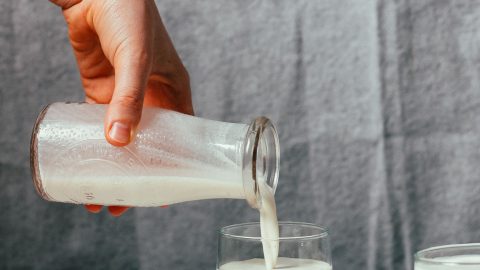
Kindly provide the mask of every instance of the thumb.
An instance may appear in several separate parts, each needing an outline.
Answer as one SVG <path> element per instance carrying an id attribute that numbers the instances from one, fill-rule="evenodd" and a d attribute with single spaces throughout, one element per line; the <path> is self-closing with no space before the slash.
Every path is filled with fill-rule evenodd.
<path id="1" fill-rule="evenodd" d="M 127 52 L 120 50 L 114 61 L 115 77 L 115 88 L 107 112 L 105 120 L 105 135 L 108 142 L 116 146 L 124 146 L 130 143 L 134 134 L 141 117 L 145 90 L 147 81 L 151 66 L 148 54 L 143 50 L 131 50 Z"/>

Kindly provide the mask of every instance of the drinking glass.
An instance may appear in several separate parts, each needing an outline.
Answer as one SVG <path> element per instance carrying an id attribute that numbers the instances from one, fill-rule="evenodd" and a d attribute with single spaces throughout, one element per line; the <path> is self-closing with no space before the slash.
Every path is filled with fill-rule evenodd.
<path id="1" fill-rule="evenodd" d="M 417 252 L 415 256 L 415 270 L 476 270 L 480 269 L 480 243 L 472 243 L 470 244 L 462 244 L 439 246 L 430 248 Z"/>
<path id="2" fill-rule="evenodd" d="M 326 228 L 313 224 L 297 222 L 279 222 L 279 232 L 280 238 L 275 241 L 279 241 L 279 251 L 277 263 L 275 269 L 280 269 L 299 270 L 303 269 L 314 270 L 332 270 L 331 252 L 328 232 Z M 249 223 L 233 225 L 222 228 L 219 232 L 217 260 L 217 270 L 247 270 L 266 269 L 263 257 L 262 240 L 260 232 L 260 225 L 257 221 L 253 223 Z"/>

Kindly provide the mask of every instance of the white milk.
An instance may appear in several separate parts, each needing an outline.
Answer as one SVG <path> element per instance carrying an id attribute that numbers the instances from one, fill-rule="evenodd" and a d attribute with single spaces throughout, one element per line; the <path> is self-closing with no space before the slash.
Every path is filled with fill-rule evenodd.
<path id="1" fill-rule="evenodd" d="M 279 257 L 277 261 L 276 269 L 301 270 L 331 270 L 332 266 L 325 262 L 320 261 L 316 260 L 306 259 L 291 258 Z M 251 260 L 231 262 L 220 266 L 219 270 L 265 270 L 265 264 L 266 262 L 262 259 L 251 259 Z"/>
<path id="2" fill-rule="evenodd" d="M 35 183 L 43 198 L 54 201 L 87 204 L 138 206 L 158 206 L 193 200 L 223 198 L 245 199 L 242 175 L 243 142 L 249 125 L 226 123 L 202 119 L 166 110 L 146 108 L 134 142 L 125 147 L 115 147 L 107 143 L 104 136 L 103 123 L 106 107 L 101 105 L 67 104 L 56 103 L 51 105 L 38 127 L 37 134 L 37 143 L 31 152 L 37 153 L 35 176 Z"/>
<path id="3" fill-rule="evenodd" d="M 56 181 L 56 184 L 46 188 L 52 200 L 63 202 L 69 202 L 84 203 L 106 205 L 121 205 L 130 206 L 133 201 L 135 206 L 145 207 L 166 205 L 195 200 L 223 198 L 240 199 L 244 198 L 242 182 L 227 181 L 223 178 L 204 178 L 200 175 L 196 178 L 191 177 L 173 176 L 138 176 L 132 182 L 132 178 L 123 176 L 112 177 L 104 176 L 93 177 L 91 176 L 87 177 L 75 175 L 68 176 L 69 181 L 65 181 L 66 177 L 50 178 L 50 183 Z M 67 187 L 70 185 L 74 185 L 74 187 Z M 81 181 L 81 185 L 77 184 Z"/>
<path id="4" fill-rule="evenodd" d="M 436 258 L 430 260 L 434 261 L 432 263 L 428 262 L 416 262 L 414 269 L 417 270 L 480 270 L 480 255 L 459 255 L 457 256 L 440 257 Z M 470 263 L 470 265 L 458 265 L 458 263 Z M 436 264 L 435 262 L 441 263 L 445 265 Z"/>
<path id="5" fill-rule="evenodd" d="M 278 221 L 276 213 L 276 207 L 275 203 L 273 190 L 263 181 L 259 183 L 259 188 L 262 199 L 261 206 L 259 210 L 260 214 L 260 225 L 263 249 L 265 261 L 265 266 L 267 270 L 271 270 L 276 264 L 278 255 L 279 247 L 279 228 Z"/>

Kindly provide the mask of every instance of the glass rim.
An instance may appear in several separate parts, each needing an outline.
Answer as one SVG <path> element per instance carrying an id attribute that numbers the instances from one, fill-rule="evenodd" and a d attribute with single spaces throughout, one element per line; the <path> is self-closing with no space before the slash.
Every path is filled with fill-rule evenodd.
<path id="1" fill-rule="evenodd" d="M 279 239 L 266 239 L 259 236 L 246 236 L 229 233 L 226 232 L 226 230 L 234 228 L 253 226 L 260 226 L 260 222 L 252 222 L 236 224 L 225 226 L 218 230 L 219 235 L 223 237 L 232 238 L 242 240 L 260 241 L 264 240 L 275 241 L 288 241 L 309 240 L 325 238 L 329 236 L 329 232 L 327 228 L 313 223 L 302 222 L 284 221 L 279 221 L 279 227 L 283 225 L 292 226 L 306 227 L 316 229 L 320 231 L 319 233 L 305 234 L 306 235 L 297 236 L 279 237 Z"/>
<path id="2" fill-rule="evenodd" d="M 456 244 L 444 245 L 432 247 L 418 251 L 414 256 L 415 262 L 419 262 L 431 264 L 436 265 L 449 265 L 453 266 L 458 265 L 480 265 L 480 260 L 473 262 L 454 262 L 446 260 L 444 261 L 436 259 L 428 258 L 425 257 L 425 253 L 426 254 L 433 251 L 438 251 L 444 249 L 463 249 L 467 250 L 470 248 L 475 248 L 480 249 L 480 243 L 468 243 L 464 244 Z"/>

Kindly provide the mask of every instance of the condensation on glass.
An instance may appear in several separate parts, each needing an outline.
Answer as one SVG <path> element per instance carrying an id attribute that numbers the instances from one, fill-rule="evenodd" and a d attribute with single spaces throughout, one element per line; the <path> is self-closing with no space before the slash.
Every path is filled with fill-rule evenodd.
<path id="1" fill-rule="evenodd" d="M 277 133 L 272 123 L 265 117 L 256 118 L 250 125 L 228 123 L 204 119 L 168 110 L 156 108 L 145 108 L 133 142 L 124 147 L 116 147 L 106 143 L 103 125 L 107 105 L 95 105 L 83 103 L 53 103 L 46 107 L 39 115 L 32 133 L 31 146 L 31 167 L 34 184 L 41 197 L 47 200 L 68 203 L 137 206 L 157 206 L 195 200 L 222 198 L 246 199 L 252 207 L 259 208 L 258 181 L 265 181 L 275 191 L 278 180 L 279 160 L 279 145 Z"/>

